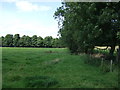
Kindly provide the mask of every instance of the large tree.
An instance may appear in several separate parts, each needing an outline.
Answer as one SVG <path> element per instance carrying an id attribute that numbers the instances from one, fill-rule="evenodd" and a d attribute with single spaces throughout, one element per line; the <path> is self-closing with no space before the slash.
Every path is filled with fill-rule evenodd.
<path id="1" fill-rule="evenodd" d="M 19 43 L 20 48 L 21 47 L 24 47 L 25 45 L 25 39 L 26 35 L 24 35 L 20 38 Z"/>
<path id="2" fill-rule="evenodd" d="M 19 45 L 20 35 L 19 34 L 15 34 L 13 39 L 13 43 L 14 47 L 18 47 Z"/>
<path id="3" fill-rule="evenodd" d="M 31 38 L 31 41 L 32 47 L 36 47 L 37 45 L 37 35 L 33 35 Z"/>
<path id="4" fill-rule="evenodd" d="M 55 13 L 54 17 L 60 21 L 58 23 L 60 28 L 59 33 L 60 33 L 62 38 L 71 51 L 72 52 L 76 53 L 81 52 L 87 52 L 85 53 L 92 52 L 92 51 L 96 45 L 103 46 L 109 46 L 111 47 L 110 54 L 112 57 L 115 47 L 116 44 L 117 46 L 117 34 L 119 30 L 118 27 L 119 27 L 120 19 L 118 18 L 119 14 L 118 14 L 120 6 L 120 4 L 116 2 L 117 3 L 107 3 L 109 2 L 101 3 L 90 3 L 72 2 L 63 2 L 61 7 L 59 7 Z"/>
<path id="5" fill-rule="evenodd" d="M 2 35 L 0 38 L 0 47 L 4 47 L 4 37 Z"/>
<path id="6" fill-rule="evenodd" d="M 38 38 L 37 36 L 37 46 L 39 47 L 43 47 L 43 39 L 40 35 Z"/>
<path id="7" fill-rule="evenodd" d="M 45 47 L 52 47 L 52 38 L 53 40 L 52 36 L 46 36 L 43 41 Z"/>
<path id="8" fill-rule="evenodd" d="M 25 38 L 25 47 L 31 47 L 31 43 L 32 45 L 31 41 L 31 37 L 27 36 Z"/>
<path id="9" fill-rule="evenodd" d="M 7 34 L 4 39 L 4 46 L 8 47 L 12 47 L 13 45 L 13 35 L 11 34 Z"/>
<path id="10" fill-rule="evenodd" d="M 19 43 L 21 47 L 31 47 L 31 38 L 28 36 L 24 35 L 20 38 Z"/>

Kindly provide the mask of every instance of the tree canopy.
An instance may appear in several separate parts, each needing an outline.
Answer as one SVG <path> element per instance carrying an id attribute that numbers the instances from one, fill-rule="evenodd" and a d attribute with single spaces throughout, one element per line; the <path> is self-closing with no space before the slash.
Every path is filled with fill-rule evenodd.
<path id="1" fill-rule="evenodd" d="M 24 35 L 23 35 L 21 38 L 19 34 L 15 34 L 14 36 L 11 34 L 7 34 L 5 37 L 1 36 L 0 39 L 1 43 L 0 41 L 0 46 L 5 47 L 49 47 L 53 48 L 51 47 L 57 48 L 64 47 L 64 44 L 61 43 L 61 39 L 57 38 L 53 38 L 52 36 L 47 36 L 44 38 L 40 37 L 42 36 L 33 35 L 32 37 Z"/>
<path id="2" fill-rule="evenodd" d="M 56 9 L 58 10 L 54 13 L 54 18 L 57 19 L 58 19 L 59 31 L 60 34 L 62 39 L 66 44 L 69 49 L 70 49 L 72 53 L 78 53 L 83 52 L 88 53 L 92 53 L 93 50 L 95 46 L 110 46 L 111 48 L 110 53 L 113 55 L 114 50 L 116 45 L 119 45 L 120 43 L 118 42 L 120 39 L 120 17 L 119 19 L 120 11 L 120 3 L 118 2 L 86 2 L 88 3 L 82 2 L 62 2 L 62 6 Z"/>

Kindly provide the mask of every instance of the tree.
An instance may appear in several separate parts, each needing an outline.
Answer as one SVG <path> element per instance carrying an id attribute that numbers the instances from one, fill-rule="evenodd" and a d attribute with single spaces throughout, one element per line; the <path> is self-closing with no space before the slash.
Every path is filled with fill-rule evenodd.
<path id="1" fill-rule="evenodd" d="M 2 35 L 0 38 L 0 47 L 4 47 L 4 37 Z"/>
<path id="2" fill-rule="evenodd" d="M 24 41 L 25 43 L 25 47 L 31 47 L 32 42 L 31 44 L 31 38 L 28 36 L 26 36 Z"/>
<path id="3" fill-rule="evenodd" d="M 53 40 L 52 36 L 46 36 L 43 41 L 45 47 L 52 47 L 52 38 Z"/>
<path id="4" fill-rule="evenodd" d="M 13 35 L 9 34 L 8 33 L 5 37 L 1 36 L 0 39 L 0 46 L 4 46 L 9 47 L 13 46 L 16 47 L 63 47 L 64 44 L 61 43 L 61 39 L 59 38 L 52 38 L 52 36 L 48 36 L 43 39 L 41 36 L 37 37 L 37 35 L 34 35 L 31 37 L 25 35 L 24 34 L 21 38 L 19 34 L 15 34 L 13 38 Z"/>
<path id="5" fill-rule="evenodd" d="M 57 48 L 55 47 L 59 47 L 58 44 L 58 38 L 54 38 L 53 40 L 52 38 L 51 44 L 52 42 L 52 47 Z"/>
<path id="6" fill-rule="evenodd" d="M 52 47 L 57 48 L 64 47 L 63 43 L 60 38 L 55 38 L 53 39 L 52 40 Z"/>
<path id="7" fill-rule="evenodd" d="M 25 45 L 25 39 L 26 35 L 24 35 L 20 38 L 19 43 L 20 48 L 21 47 L 24 47 Z"/>
<path id="8" fill-rule="evenodd" d="M 4 39 L 4 46 L 8 47 L 12 47 L 13 45 L 13 35 L 11 34 L 7 34 Z"/>
<path id="9" fill-rule="evenodd" d="M 19 43 L 21 47 L 31 47 L 31 38 L 28 36 L 24 35 L 20 38 Z"/>
<path id="10" fill-rule="evenodd" d="M 119 31 L 118 27 L 119 28 L 120 21 L 119 17 L 119 13 L 120 3 L 104 3 L 105 8 L 101 10 L 104 12 L 99 16 L 99 20 L 98 23 L 99 23 L 99 27 L 102 28 L 102 33 L 99 37 L 99 39 L 103 39 L 105 41 L 101 42 L 106 45 L 111 47 L 110 52 L 110 56 L 114 56 L 113 55 L 115 48 L 115 47 L 117 44 L 118 39 L 117 41 L 118 37 L 117 39 L 117 34 Z M 100 37 L 101 35 L 102 37 L 103 38 Z"/>
<path id="11" fill-rule="evenodd" d="M 58 24 L 60 28 L 59 32 L 61 35 L 62 41 L 63 39 L 69 49 L 74 53 L 84 52 L 87 53 L 91 53 L 96 45 L 103 46 L 109 46 L 111 47 L 110 54 L 112 57 L 114 50 L 116 44 L 117 46 L 117 34 L 120 21 L 119 17 L 118 19 L 119 14 L 118 14 L 120 6 L 120 4 L 116 2 L 117 3 L 84 3 L 76 2 L 72 3 L 68 2 L 63 2 L 61 7 L 58 8 L 54 15 L 55 19 L 59 19 Z"/>
<path id="12" fill-rule="evenodd" d="M 33 35 L 31 38 L 32 47 L 36 47 L 37 45 L 37 35 Z"/>
<path id="13" fill-rule="evenodd" d="M 13 39 L 13 43 L 14 47 L 18 47 L 19 45 L 20 35 L 19 34 L 15 34 Z"/>
<path id="14" fill-rule="evenodd" d="M 39 47 L 43 47 L 43 39 L 40 35 L 38 38 L 37 36 L 37 46 Z"/>

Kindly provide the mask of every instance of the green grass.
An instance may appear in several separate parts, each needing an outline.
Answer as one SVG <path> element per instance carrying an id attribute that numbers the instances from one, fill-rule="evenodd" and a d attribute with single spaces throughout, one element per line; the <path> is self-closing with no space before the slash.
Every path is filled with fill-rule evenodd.
<path id="1" fill-rule="evenodd" d="M 86 59 L 88 59 L 89 58 L 85 55 L 71 55 L 68 50 L 69 49 L 63 48 L 2 48 L 2 68 L 3 80 L 2 84 L 3 88 L 29 88 L 27 87 L 36 88 L 82 88 L 113 88 L 118 87 L 118 75 L 117 70 L 112 71 L 114 72 L 102 73 L 100 69 L 100 68 L 93 65 L 91 65 L 84 63 Z"/>

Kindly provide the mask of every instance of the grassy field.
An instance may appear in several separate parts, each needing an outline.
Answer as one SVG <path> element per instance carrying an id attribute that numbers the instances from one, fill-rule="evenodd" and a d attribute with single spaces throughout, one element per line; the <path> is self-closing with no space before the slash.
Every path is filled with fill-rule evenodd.
<path id="1" fill-rule="evenodd" d="M 2 68 L 3 80 L 2 84 L 3 88 L 26 88 L 30 87 L 31 88 L 64 88 L 113 88 L 118 87 L 118 75 L 117 70 L 115 70 L 112 72 L 103 73 L 100 69 L 100 67 L 92 65 L 86 64 L 85 65 L 84 61 L 89 58 L 85 55 L 72 55 L 70 54 L 68 49 L 64 48 L 2 48 Z"/>

